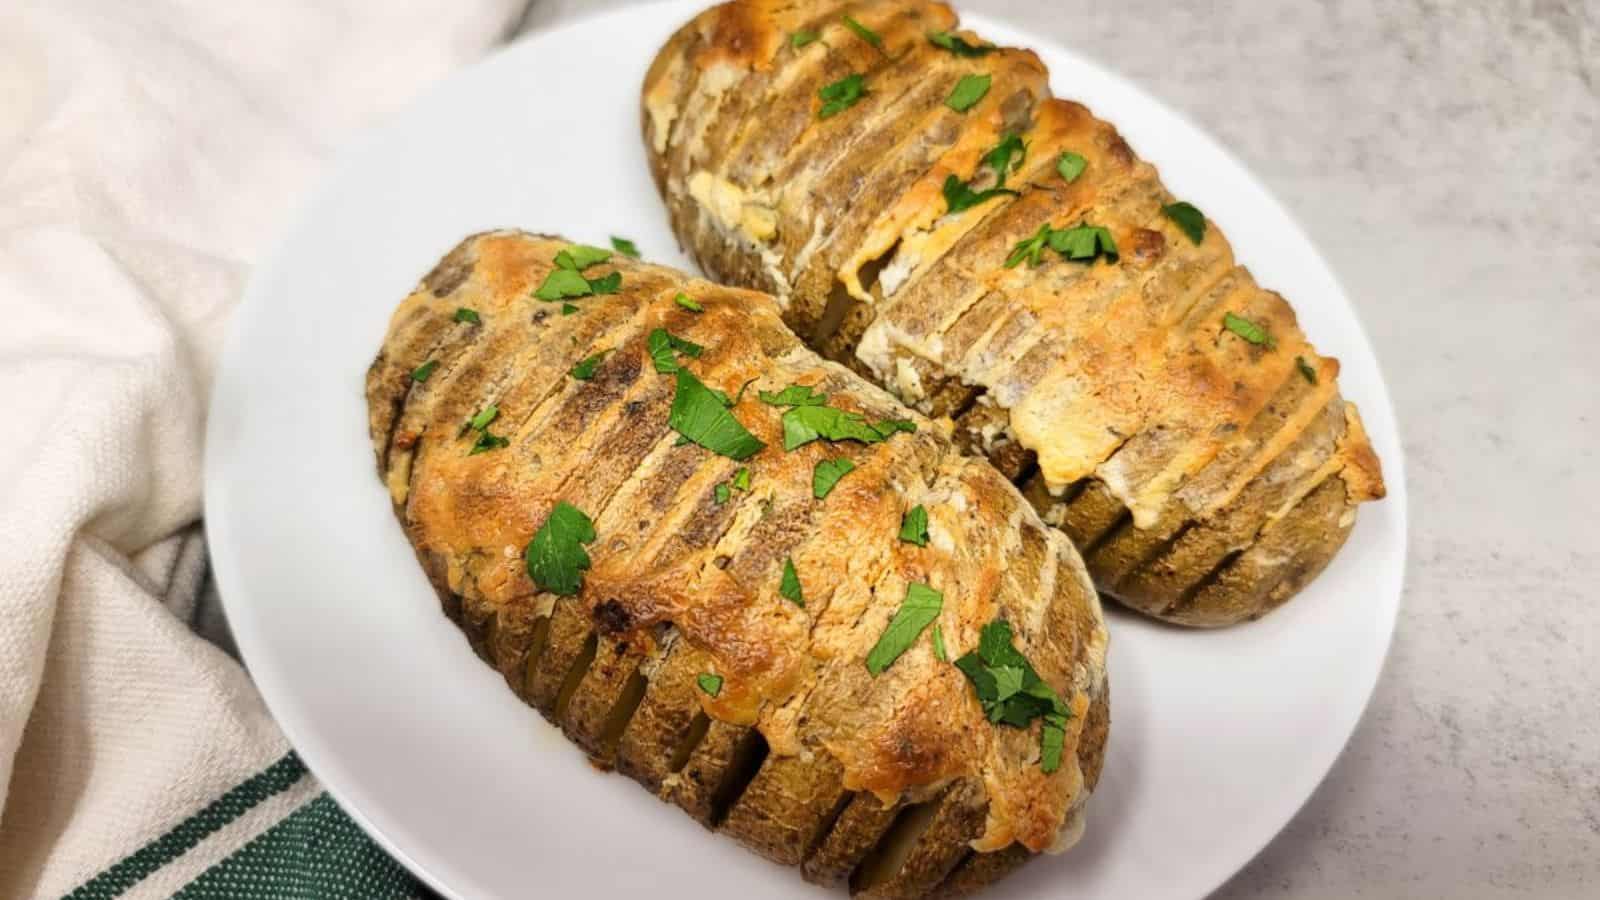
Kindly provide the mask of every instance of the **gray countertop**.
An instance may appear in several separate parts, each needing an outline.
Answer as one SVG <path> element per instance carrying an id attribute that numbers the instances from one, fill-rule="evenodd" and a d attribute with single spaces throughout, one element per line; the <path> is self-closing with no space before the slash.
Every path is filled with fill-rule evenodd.
<path id="1" fill-rule="evenodd" d="M 1600 896 L 1600 463 L 1600 354 L 1588 346 L 1600 325 L 1600 2 L 1579 0 L 1220 2 L 1176 4 L 1163 0 L 1060 4 L 1036 0 L 957 0 L 955 5 L 1017 22 L 1121 72 L 1216 135 L 1264 179 L 1311 233 L 1355 301 L 1383 364 L 1402 426 L 1412 503 L 1410 560 L 1398 634 L 1370 709 L 1330 775 L 1287 829 L 1215 897 L 1572 898 Z M 530 14 L 528 28 L 624 0 L 542 0 Z"/>

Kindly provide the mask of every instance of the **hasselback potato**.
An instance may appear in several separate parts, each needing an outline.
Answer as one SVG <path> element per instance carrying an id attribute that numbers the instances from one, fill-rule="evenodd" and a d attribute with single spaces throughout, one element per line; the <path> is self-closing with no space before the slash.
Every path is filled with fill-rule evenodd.
<path id="1" fill-rule="evenodd" d="M 1031 51 L 995 47 L 959 28 L 955 14 L 940 3 L 739 0 L 707 10 L 676 33 L 655 58 L 642 89 L 642 127 L 653 171 L 678 237 L 712 279 L 776 295 L 788 325 L 821 354 L 852 367 L 932 418 L 949 417 L 961 447 L 986 457 L 1078 545 L 1099 588 L 1149 615 L 1194 626 L 1223 625 L 1259 616 L 1285 601 L 1321 571 L 1350 533 L 1357 503 L 1383 496 L 1381 471 L 1354 407 L 1338 394 L 1338 362 L 1315 353 L 1287 303 L 1235 263 L 1227 240 L 1199 210 L 1171 195 L 1116 131 L 1079 104 L 1050 97 L 1047 71 Z"/>
<path id="2" fill-rule="evenodd" d="M 1071 844 L 1100 769 L 1107 731 L 1106 634 L 1097 595 L 1075 551 L 991 466 L 962 454 L 939 429 L 841 366 L 822 360 L 791 335 L 772 299 L 550 238 L 499 231 L 470 238 L 451 251 L 399 307 L 367 379 L 371 440 L 398 516 L 448 615 L 514 691 L 556 724 L 597 763 L 624 773 L 702 822 L 820 883 L 846 881 L 864 896 L 906 897 L 959 893 L 997 878 L 1038 852 Z"/>

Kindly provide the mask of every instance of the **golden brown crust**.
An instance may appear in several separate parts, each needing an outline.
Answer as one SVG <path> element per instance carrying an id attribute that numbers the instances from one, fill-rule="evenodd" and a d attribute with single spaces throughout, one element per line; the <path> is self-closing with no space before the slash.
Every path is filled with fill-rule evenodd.
<path id="1" fill-rule="evenodd" d="M 829 404 L 877 419 L 917 418 L 887 395 L 809 351 L 786 329 L 771 298 L 712 285 L 664 268 L 615 258 L 583 274 L 621 274 L 619 294 L 578 299 L 576 315 L 531 298 L 566 242 L 511 232 L 476 235 L 455 249 L 399 307 L 367 385 L 374 454 L 406 531 L 446 610 L 489 664 L 601 766 L 614 766 L 703 823 L 815 878 L 840 879 L 897 837 L 891 822 L 861 810 L 926 806 L 933 815 L 898 866 L 877 867 L 861 888 L 876 896 L 929 894 L 974 849 L 1047 848 L 1077 824 L 1104 751 L 1105 634 L 1096 594 L 1075 551 L 990 467 L 965 457 L 929 423 L 876 444 L 816 442 L 784 453 L 779 410 L 756 400 L 759 391 L 807 383 L 829 394 Z M 1067 763 L 1048 776 L 1038 766 L 1039 731 L 989 725 L 964 675 L 936 657 L 927 634 L 876 678 L 862 662 L 913 583 L 929 584 L 945 596 L 939 626 L 952 657 L 975 647 L 980 627 L 1000 616 L 1014 624 L 1022 651 L 1075 712 L 1067 727 Z M 687 366 L 707 386 L 742 395 L 730 411 L 768 447 L 741 463 L 679 442 L 667 423 L 676 379 L 655 370 L 646 343 L 656 327 L 705 347 Z M 597 530 L 581 592 L 568 598 L 541 593 L 530 580 L 522 552 L 558 500 L 583 509 Z M 822 501 L 811 495 L 812 470 L 819 460 L 847 456 L 856 466 Z M 922 548 L 897 539 L 902 514 L 917 503 L 930 510 L 930 542 Z M 499 411 L 487 428 L 508 446 L 472 454 L 477 432 L 463 424 L 492 404 Z M 779 574 L 789 558 L 801 574 L 803 607 L 778 596 Z M 716 496 L 740 466 L 752 472 L 750 490 Z M 568 375 L 575 363 L 603 353 L 587 381 Z M 725 679 L 714 698 L 695 685 L 703 672 Z M 704 306 L 695 314 L 673 302 L 681 291 Z M 424 381 L 411 376 L 424 363 L 437 363 Z"/>
<path id="2" fill-rule="evenodd" d="M 1046 519 L 1075 535 L 1100 588 L 1147 614 L 1190 625 L 1222 625 L 1259 616 L 1284 601 L 1330 560 L 1350 530 L 1356 504 L 1383 496 L 1382 472 L 1353 407 L 1337 394 L 1337 360 L 1322 357 L 1307 343 L 1284 299 L 1257 286 L 1212 222 L 1198 245 L 1161 210 L 1175 200 L 1114 129 L 1078 104 L 1049 97 L 1047 73 L 1032 52 L 1002 48 L 973 59 L 942 51 L 925 35 L 958 27 L 947 6 L 916 0 L 860 4 L 740 1 L 716 6 L 685 26 L 656 58 L 642 95 L 644 133 L 653 170 L 678 236 L 712 278 L 777 294 L 786 322 L 815 348 L 883 385 L 928 415 L 952 418 L 958 443 L 985 456 L 1026 490 Z M 1051 253 L 1045 265 L 1004 266 L 1014 247 L 1047 223 L 1061 228 L 1085 222 L 1108 227 L 1121 254 L 1116 264 L 1067 262 Z M 1009 133 L 1021 134 L 1028 152 L 1006 185 L 1019 191 L 949 215 L 942 188 L 951 177 L 982 190 L 996 184 L 984 156 Z M 1328 453 L 1286 467 L 1280 464 L 1327 410 L 1346 421 Z M 819 89 L 851 73 L 865 76 L 866 97 L 837 116 L 819 117 Z M 1163 551 L 1194 529 L 1230 535 L 1222 554 L 1199 553 L 1180 567 Z M 964 114 L 943 103 L 959 77 L 980 72 L 992 79 L 988 95 Z M 1269 470 L 1289 482 L 1290 505 L 1241 500 Z M 1249 547 L 1283 542 L 1295 535 L 1294 565 L 1253 566 Z M 1272 336 L 1271 346 L 1255 345 L 1222 327 L 1229 312 L 1259 325 Z M 1069 184 L 1054 166 L 1064 150 L 1082 155 L 1088 167 Z M 847 29 L 847 13 L 881 37 L 883 51 Z M 785 38 L 804 29 L 820 38 L 797 49 Z M 1342 508 L 1297 502 L 1312 495 L 1341 498 Z"/>

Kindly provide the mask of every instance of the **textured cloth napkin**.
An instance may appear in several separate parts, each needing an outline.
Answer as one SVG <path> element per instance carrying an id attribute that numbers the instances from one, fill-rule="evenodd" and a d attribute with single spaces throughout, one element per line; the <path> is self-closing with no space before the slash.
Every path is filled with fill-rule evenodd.
<path id="1" fill-rule="evenodd" d="M 181 0 L 13 0 L 0 4 L 0 417 L 10 437 L 0 442 L 0 897 L 192 896 L 199 897 L 408 896 L 419 888 L 335 807 L 287 746 L 238 663 L 190 630 L 207 563 L 199 530 L 202 421 L 222 327 L 248 273 L 337 147 L 359 128 L 506 37 L 522 14 L 523 0 L 292 0 L 263 4 Z"/>

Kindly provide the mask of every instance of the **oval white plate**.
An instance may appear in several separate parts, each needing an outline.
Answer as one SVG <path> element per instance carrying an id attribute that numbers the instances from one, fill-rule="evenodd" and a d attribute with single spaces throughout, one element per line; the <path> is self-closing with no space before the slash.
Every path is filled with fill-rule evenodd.
<path id="1" fill-rule="evenodd" d="M 637 86 L 658 45 L 702 4 L 677 2 L 631 9 L 532 37 L 449 80 L 348 152 L 276 255 L 257 271 L 233 324 L 212 399 L 206 463 L 206 524 L 228 616 L 248 667 L 288 737 L 330 792 L 383 845 L 442 892 L 459 897 L 693 896 L 699 899 L 829 895 L 696 825 L 620 776 L 601 775 L 479 661 L 443 615 L 394 519 L 373 468 L 361 386 L 392 309 L 440 255 L 467 233 L 510 225 L 601 244 L 613 233 L 633 238 L 648 258 L 685 266 L 648 176 L 637 126 Z M 998 42 L 1035 47 L 1052 70 L 1055 89 L 1114 122 L 1138 151 L 1159 166 L 1169 186 L 1218 221 L 1262 283 L 1288 295 L 1319 348 L 1344 360 L 1344 392 L 1360 403 L 1389 478 L 1390 498 L 1365 509 L 1343 554 L 1300 598 L 1258 624 L 1213 633 L 1183 632 L 1113 611 L 1113 726 L 1108 760 L 1084 841 L 1068 855 L 1037 861 L 987 893 L 992 897 L 1199 899 L 1244 864 L 1284 825 L 1326 772 L 1357 722 L 1381 667 L 1395 619 L 1404 562 L 1406 506 L 1401 453 L 1391 408 L 1373 353 L 1334 277 L 1288 214 L 1214 141 L 1128 83 L 1074 54 L 973 15 L 965 21 Z"/>

